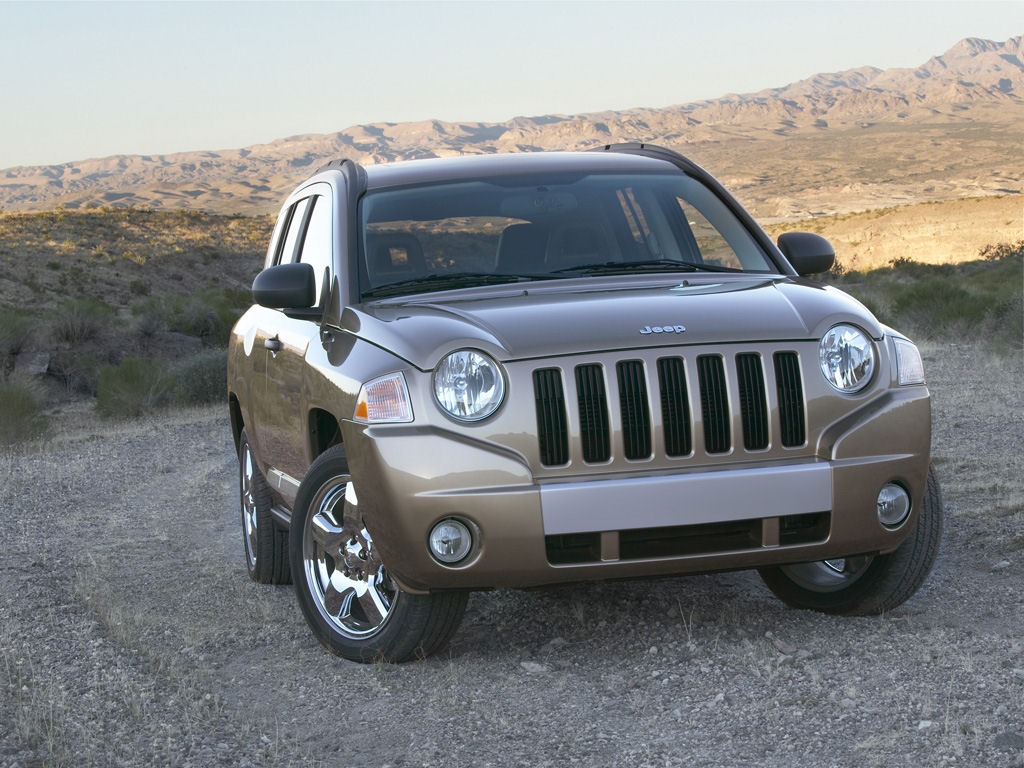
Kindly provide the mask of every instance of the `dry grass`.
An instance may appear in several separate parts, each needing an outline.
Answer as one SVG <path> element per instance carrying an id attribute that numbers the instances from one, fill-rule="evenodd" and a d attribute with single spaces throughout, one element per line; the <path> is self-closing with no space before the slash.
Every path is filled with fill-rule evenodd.
<path id="1" fill-rule="evenodd" d="M 948 340 L 955 343 L 970 339 L 990 350 L 1018 356 L 1024 348 L 1024 240 L 998 249 L 999 258 L 950 264 L 927 264 L 905 260 L 894 262 L 892 266 L 864 272 L 836 270 L 819 278 L 853 295 L 866 305 L 880 320 L 919 340 Z"/>
<path id="2" fill-rule="evenodd" d="M 864 271 L 889 265 L 893 260 L 906 259 L 930 264 L 957 263 L 977 258 L 982 248 L 991 244 L 1024 239 L 1024 195 L 1005 195 L 906 205 L 767 225 L 766 229 L 774 238 L 785 231 L 811 231 L 826 237 L 836 249 L 838 263 L 847 269 Z"/>
<path id="3" fill-rule="evenodd" d="M 4 690 L 5 705 L 0 705 L 0 713 L 8 723 L 9 730 L 14 739 L 31 746 L 50 756 L 55 765 L 67 764 L 70 754 L 64 728 L 69 712 L 68 692 L 44 669 L 39 668 L 25 648 L 5 633 L 0 635 L 0 685 Z"/>
<path id="4" fill-rule="evenodd" d="M 0 447 L 21 441 L 34 439 L 45 432 L 48 420 L 42 410 L 43 400 L 33 382 L 13 381 L 0 381 Z"/>
<path id="5" fill-rule="evenodd" d="M 247 289 L 261 267 L 273 220 L 266 216 L 250 217 L 208 214 L 192 210 L 165 212 L 131 208 L 106 208 L 83 211 L 59 210 L 35 213 L 0 213 L 0 304 L 45 310 L 63 301 L 89 295 L 113 307 L 130 306 L 143 296 L 189 295 L 208 287 Z"/>

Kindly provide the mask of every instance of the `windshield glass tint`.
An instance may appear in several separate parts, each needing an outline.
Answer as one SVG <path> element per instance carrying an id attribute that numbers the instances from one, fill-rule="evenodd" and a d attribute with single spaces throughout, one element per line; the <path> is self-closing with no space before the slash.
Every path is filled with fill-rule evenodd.
<path id="1" fill-rule="evenodd" d="M 676 174 L 598 174 L 568 177 L 511 177 L 380 190 L 366 194 L 360 206 L 363 296 L 396 295 L 473 284 L 473 275 L 483 284 L 532 278 L 703 269 L 718 271 L 770 272 L 776 271 L 754 239 L 717 196 L 692 177 Z M 400 291 L 386 291 L 386 286 L 403 287 Z"/>

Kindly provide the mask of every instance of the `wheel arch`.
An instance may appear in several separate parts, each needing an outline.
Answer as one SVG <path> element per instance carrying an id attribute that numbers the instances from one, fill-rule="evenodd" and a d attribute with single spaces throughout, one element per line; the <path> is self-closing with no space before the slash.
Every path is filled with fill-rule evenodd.
<path id="1" fill-rule="evenodd" d="M 237 397 L 233 392 L 229 392 L 228 400 L 230 421 L 234 445 L 237 451 L 239 445 L 241 432 L 245 425 L 239 401 Z"/>
<path id="2" fill-rule="evenodd" d="M 308 454 L 311 462 L 315 460 L 324 452 L 335 445 L 343 443 L 339 420 L 329 411 L 319 408 L 312 408 L 308 415 Z"/>

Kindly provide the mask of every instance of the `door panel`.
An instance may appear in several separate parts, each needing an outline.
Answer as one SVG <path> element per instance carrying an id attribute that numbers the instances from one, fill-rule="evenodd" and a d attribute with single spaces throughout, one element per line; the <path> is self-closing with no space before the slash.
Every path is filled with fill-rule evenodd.
<path id="1" fill-rule="evenodd" d="M 280 314 L 273 334 L 267 337 L 278 340 L 281 346 L 278 351 L 268 351 L 266 359 L 266 391 L 262 397 L 267 406 L 262 434 L 269 463 L 297 480 L 302 480 L 308 465 L 306 454 L 306 406 L 309 397 L 304 384 L 305 356 L 311 339 L 318 337 L 318 324 L 312 321 L 292 319 Z"/>
<path id="2" fill-rule="evenodd" d="M 308 442 L 308 414 L 309 406 L 308 368 L 305 358 L 310 344 L 320 344 L 320 323 L 314 320 L 290 318 L 278 311 L 275 327 L 268 337 L 279 342 L 281 348 L 268 352 L 265 401 L 268 405 L 263 432 L 268 450 L 267 454 L 273 467 L 297 480 L 302 480 L 310 461 Z M 318 187 L 303 211 L 300 233 L 295 242 L 295 261 L 312 264 L 318 288 L 317 296 L 321 307 L 327 302 L 326 291 L 318 290 L 332 282 L 323 277 L 331 274 L 333 233 L 331 200 L 329 187 Z M 291 227 L 280 259 L 286 260 Z M 299 219 L 297 207 L 293 222 Z"/>
<path id="3" fill-rule="evenodd" d="M 251 412 L 247 427 L 262 471 L 267 475 L 271 468 L 281 466 L 294 451 L 285 438 L 280 412 L 282 408 L 298 407 L 297 402 L 281 396 L 279 383 L 275 382 L 278 373 L 267 365 L 281 353 L 272 353 L 267 347 L 268 341 L 280 338 L 281 329 L 288 319 L 281 310 L 257 306 L 250 310 L 251 322 L 245 336 L 245 352 L 251 363 L 250 396 Z M 273 249 L 268 258 L 268 266 L 280 263 L 291 263 L 306 225 L 309 202 L 308 196 L 296 202 L 283 211 L 275 231 Z M 301 348 L 300 357 L 305 354 L 305 346 L 291 333 L 291 351 Z"/>

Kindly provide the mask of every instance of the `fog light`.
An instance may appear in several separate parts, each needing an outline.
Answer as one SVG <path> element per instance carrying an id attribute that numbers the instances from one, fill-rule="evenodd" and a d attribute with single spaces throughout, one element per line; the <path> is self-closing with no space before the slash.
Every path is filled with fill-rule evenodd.
<path id="1" fill-rule="evenodd" d="M 429 544 L 432 554 L 440 561 L 446 564 L 454 564 L 465 558 L 471 549 L 472 543 L 472 537 L 470 531 L 466 525 L 456 519 L 446 519 L 435 525 L 429 534 Z"/>
<path id="2" fill-rule="evenodd" d="M 894 528 L 900 525 L 907 517 L 910 511 L 910 500 L 908 494 L 902 487 L 891 483 L 884 486 L 877 497 L 877 513 L 880 521 L 885 527 Z"/>

